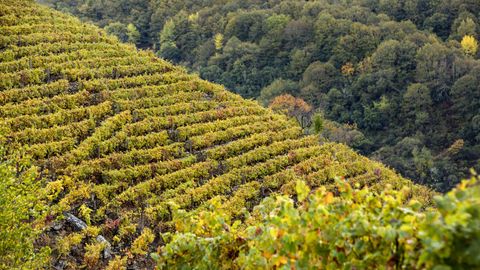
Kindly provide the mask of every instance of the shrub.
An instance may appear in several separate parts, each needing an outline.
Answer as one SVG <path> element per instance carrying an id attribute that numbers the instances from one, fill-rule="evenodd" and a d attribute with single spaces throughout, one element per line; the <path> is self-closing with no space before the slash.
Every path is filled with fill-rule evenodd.
<path id="1" fill-rule="evenodd" d="M 173 234 L 163 234 L 167 244 L 153 255 L 160 269 L 192 267 L 197 269 L 218 268 L 256 269 L 261 268 L 302 269 L 311 268 L 332 269 L 477 269 L 480 265 L 480 189 L 477 176 L 459 185 L 447 194 L 435 197 L 435 207 L 424 208 L 419 202 L 408 197 L 408 189 L 395 190 L 388 186 L 378 195 L 367 188 L 357 189 L 344 180 L 336 179 L 336 194 L 328 191 L 323 187 L 311 192 L 307 185 L 300 181 L 296 184 L 297 198 L 279 196 L 266 198 L 244 221 L 232 221 L 219 202 L 213 201 L 210 209 L 195 215 L 177 210 L 174 219 L 178 231 Z"/>
<path id="2" fill-rule="evenodd" d="M 32 166 L 27 159 L 22 157 L 6 160 L 4 148 L 0 148 L 0 269 L 40 269 L 48 262 L 49 248 L 35 249 L 34 242 L 41 231 L 41 221 L 45 218 L 46 203 L 42 198 L 40 190 L 41 183 L 38 179 L 37 168 Z"/>

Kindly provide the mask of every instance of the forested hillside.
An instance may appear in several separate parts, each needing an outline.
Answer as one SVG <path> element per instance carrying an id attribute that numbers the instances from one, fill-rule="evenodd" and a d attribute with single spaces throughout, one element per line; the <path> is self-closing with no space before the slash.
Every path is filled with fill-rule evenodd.
<path id="1" fill-rule="evenodd" d="M 335 125 L 324 132 L 328 138 L 346 143 L 365 154 L 392 166 L 404 175 L 420 183 L 430 185 L 441 191 L 446 191 L 468 174 L 469 167 L 480 169 L 480 70 L 478 44 L 480 29 L 480 2 L 473 0 L 440 1 L 436 0 L 280 1 L 242 1 L 124 0 L 112 1 L 41 0 L 60 10 L 70 12 L 85 20 L 91 20 L 124 41 L 151 48 L 160 56 L 187 67 L 205 79 L 225 85 L 230 90 L 247 98 L 255 98 L 265 105 L 269 104 L 273 97 L 283 94 L 290 94 L 303 99 L 327 118 L 347 126 Z"/>

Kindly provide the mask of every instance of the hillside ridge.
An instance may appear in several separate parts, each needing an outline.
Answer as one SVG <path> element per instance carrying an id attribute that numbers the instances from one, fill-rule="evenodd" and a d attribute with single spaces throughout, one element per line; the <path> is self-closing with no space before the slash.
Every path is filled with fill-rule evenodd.
<path id="1" fill-rule="evenodd" d="M 408 186 L 412 188 L 412 196 L 428 199 L 429 189 L 415 185 L 379 163 L 365 158 L 342 144 L 320 142 L 318 136 L 305 136 L 296 122 L 226 90 L 222 86 L 207 82 L 157 57 L 151 52 L 137 50 L 134 46 L 120 43 L 97 27 L 83 23 L 72 17 L 28 1 L 0 0 L 0 112 L 3 134 L 7 147 L 26 149 L 49 180 L 48 185 L 57 192 L 52 211 L 61 216 L 64 212 L 82 218 L 91 229 L 80 232 L 63 220 L 51 222 L 62 229 L 51 229 L 44 244 L 55 246 L 56 264 L 62 262 L 73 268 L 90 263 L 83 255 L 97 240 L 88 234 L 102 235 L 111 245 L 112 255 L 127 256 L 139 269 L 150 263 L 136 246 L 149 232 L 155 235 L 171 229 L 171 203 L 194 212 L 211 199 L 221 199 L 225 208 L 234 216 L 240 216 L 243 208 L 250 209 L 264 197 L 276 193 L 294 194 L 295 180 L 301 179 L 313 187 L 332 184 L 334 177 L 343 177 L 353 184 L 379 189 L 388 184 L 398 187 Z M 146 250 L 153 251 L 162 241 L 155 236 Z M 94 266 L 102 269 L 108 262 L 107 258 Z"/>

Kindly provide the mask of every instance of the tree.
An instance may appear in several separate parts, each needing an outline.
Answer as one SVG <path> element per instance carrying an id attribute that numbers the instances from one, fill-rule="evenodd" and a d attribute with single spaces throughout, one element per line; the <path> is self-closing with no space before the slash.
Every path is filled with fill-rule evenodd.
<path id="1" fill-rule="evenodd" d="M 432 156 L 431 152 L 428 148 L 424 147 L 422 147 L 422 149 L 415 148 L 412 152 L 413 156 L 413 161 L 416 171 L 416 172 L 420 177 L 420 179 L 427 179 L 427 178 L 430 174 L 430 172 L 434 166 L 433 156 Z"/>
<path id="2" fill-rule="evenodd" d="M 444 40 L 448 38 L 450 30 L 450 25 L 449 16 L 445 14 L 441 13 L 436 13 L 424 20 L 424 26 L 427 30 L 428 29 L 436 34 Z"/>
<path id="3" fill-rule="evenodd" d="M 313 26 L 310 22 L 305 19 L 301 19 L 299 20 L 295 20 L 291 21 L 286 25 L 284 33 L 285 38 L 287 42 L 292 48 L 299 47 L 303 47 L 308 42 L 312 40 L 314 32 Z"/>
<path id="4" fill-rule="evenodd" d="M 271 41 L 271 43 L 274 43 L 275 47 L 279 47 L 280 43 L 284 37 L 284 34 L 285 28 L 289 22 L 291 20 L 289 16 L 281 14 L 282 15 L 275 15 L 268 17 L 265 23 L 266 23 L 266 28 L 267 32 L 266 35 L 267 39 Z"/>
<path id="5" fill-rule="evenodd" d="M 470 73 L 462 77 L 456 81 L 452 88 L 452 100 L 454 103 L 453 108 L 455 109 L 455 113 L 459 115 L 468 116 L 464 119 L 468 119 L 474 116 L 478 111 L 480 104 L 480 76 L 476 72 L 480 71 L 480 69 L 477 68 Z"/>
<path id="6" fill-rule="evenodd" d="M 462 149 L 464 147 L 464 143 L 465 143 L 463 139 L 458 139 L 454 141 L 454 142 L 451 146 L 438 155 L 436 158 L 439 157 L 451 157 L 458 154 Z"/>
<path id="7" fill-rule="evenodd" d="M 330 63 L 322 63 L 317 61 L 310 64 L 303 74 L 303 77 L 301 83 L 302 88 L 301 92 L 303 97 L 317 106 L 321 102 L 323 95 L 327 93 L 332 88 L 339 86 L 340 80 L 340 72 Z"/>
<path id="8" fill-rule="evenodd" d="M 412 80 L 412 77 L 415 70 L 415 53 L 418 48 L 415 44 L 409 41 L 386 40 L 379 45 L 369 60 L 374 72 L 381 72 L 387 70 L 389 70 L 395 74 L 392 84 L 398 89 Z M 366 62 L 361 64 L 367 64 Z"/>
<path id="9" fill-rule="evenodd" d="M 475 36 L 476 32 L 476 27 L 477 27 L 474 21 L 470 18 L 467 18 L 461 22 L 457 29 L 457 35 L 460 35 L 458 36 L 463 37 L 469 35 L 471 36 Z"/>
<path id="10" fill-rule="evenodd" d="M 358 23 L 352 23 L 349 28 L 349 32 L 347 35 L 343 35 L 338 41 L 336 45 L 333 50 L 334 55 L 332 56 L 331 60 L 337 67 L 342 65 L 348 62 L 357 63 L 365 57 L 373 52 L 376 48 L 380 40 L 378 36 L 378 29 L 373 27 Z"/>
<path id="11" fill-rule="evenodd" d="M 320 134 L 323 130 L 325 126 L 325 121 L 324 117 L 322 113 L 316 113 L 312 118 L 313 126 L 313 130 L 315 134 Z"/>
<path id="12" fill-rule="evenodd" d="M 427 44 L 418 50 L 416 57 L 417 64 L 416 67 L 416 77 L 418 82 L 426 84 L 432 91 L 432 98 L 434 102 L 440 102 L 445 101 L 448 99 L 451 86 L 461 74 L 462 70 L 460 65 L 458 63 L 459 55 L 455 51 L 440 43 L 434 43 L 432 44 Z"/>
<path id="13" fill-rule="evenodd" d="M 159 51 L 158 50 L 158 55 L 163 58 L 171 60 L 175 62 L 179 62 L 181 58 L 180 57 L 180 51 L 174 42 L 165 42 L 167 43 L 162 43 L 162 44 Z"/>
<path id="14" fill-rule="evenodd" d="M 349 77 L 353 76 L 354 72 L 355 72 L 355 68 L 351 62 L 348 62 L 341 67 L 341 72 L 343 76 Z"/>
<path id="15" fill-rule="evenodd" d="M 478 43 L 474 36 L 469 35 L 465 35 L 462 40 L 461 42 L 462 48 L 465 54 L 473 56 L 475 56 L 477 52 L 478 48 Z"/>
<path id="16" fill-rule="evenodd" d="M 451 29 L 450 39 L 452 39 L 460 41 L 465 35 L 469 35 L 476 36 L 477 31 L 477 27 L 475 15 L 470 12 L 466 11 L 462 11 L 457 17 L 452 24 Z"/>
<path id="17" fill-rule="evenodd" d="M 234 36 L 243 41 L 259 41 L 264 34 L 264 22 L 267 16 L 267 12 L 260 10 L 253 10 L 255 11 L 245 12 L 243 11 L 236 14 L 230 19 L 225 27 L 225 35 L 229 38 Z"/>
<path id="18" fill-rule="evenodd" d="M 432 102 L 430 90 L 425 84 L 416 83 L 408 86 L 407 90 L 403 96 L 403 105 L 404 114 L 408 120 L 406 124 L 405 123 L 407 130 L 415 131 L 419 128 L 425 128 L 425 124 L 428 123 L 429 118 L 429 111 L 432 105 Z"/>
<path id="19" fill-rule="evenodd" d="M 407 90 L 404 94 L 403 97 L 405 104 L 409 110 L 424 110 L 429 108 L 432 104 L 430 93 L 430 89 L 423 84 L 415 83 L 408 86 Z"/>
<path id="20" fill-rule="evenodd" d="M 119 40 L 123 42 L 127 42 L 129 39 L 128 31 L 127 26 L 119 22 L 115 22 L 108 24 L 105 28 L 105 29 L 107 33 L 115 36 L 118 37 Z"/>
<path id="21" fill-rule="evenodd" d="M 157 52 L 160 56 L 165 58 L 176 62 L 180 61 L 181 54 L 174 40 L 175 36 L 175 25 L 174 21 L 170 19 L 165 23 L 163 28 L 159 36 L 160 46 L 160 50 Z"/>
<path id="22" fill-rule="evenodd" d="M 308 66 L 311 61 L 311 52 L 308 51 L 303 49 L 295 49 L 291 51 L 290 55 L 290 59 L 289 74 L 291 74 L 292 79 L 299 79 L 304 71 Z"/>
<path id="23" fill-rule="evenodd" d="M 218 51 L 218 52 L 222 50 L 223 46 L 223 35 L 221 33 L 217 33 L 214 37 L 214 42 L 216 51 Z"/>
<path id="24" fill-rule="evenodd" d="M 312 107 L 308 104 L 302 99 L 293 97 L 292 95 L 287 94 L 278 96 L 270 102 L 269 108 L 275 111 L 284 113 L 291 117 L 295 117 L 302 127 L 303 129 L 310 124 L 310 114 L 312 111 Z"/>
<path id="25" fill-rule="evenodd" d="M 279 96 L 283 94 L 292 94 L 298 91 L 298 85 L 296 82 L 289 80 L 280 79 L 276 79 L 269 85 L 261 90 L 260 95 L 258 99 L 259 102 L 265 106 L 266 106 L 277 96 Z"/>
<path id="26" fill-rule="evenodd" d="M 335 17 L 330 14 L 326 12 L 322 12 L 316 20 L 315 25 L 315 35 L 316 57 L 320 60 L 326 62 L 332 56 L 333 50 L 336 45 L 339 41 L 339 38 L 346 34 L 348 31 L 348 24 L 341 20 L 336 19 Z"/>
<path id="27" fill-rule="evenodd" d="M 354 148 L 363 152 L 368 150 L 371 145 L 371 143 L 365 136 L 362 132 L 358 130 L 356 124 L 342 124 L 332 121 L 325 119 L 322 114 L 318 113 L 312 117 L 313 127 L 315 133 L 320 133 L 320 136 L 330 141 L 342 143 Z"/>
<path id="28" fill-rule="evenodd" d="M 128 42 L 136 44 L 139 40 L 140 38 L 140 34 L 136 27 L 131 22 L 127 27 L 127 36 L 128 36 L 127 40 Z"/>
<path id="29" fill-rule="evenodd" d="M 161 45 L 164 43 L 172 42 L 174 40 L 175 28 L 175 24 L 173 20 L 171 19 L 165 23 L 161 32 L 160 33 L 159 37 L 160 45 Z"/>

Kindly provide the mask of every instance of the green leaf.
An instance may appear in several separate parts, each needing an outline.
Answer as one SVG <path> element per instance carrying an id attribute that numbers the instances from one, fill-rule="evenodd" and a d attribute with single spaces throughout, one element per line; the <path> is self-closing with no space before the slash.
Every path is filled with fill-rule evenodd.
<path id="1" fill-rule="evenodd" d="M 303 181 L 299 181 L 301 180 L 297 181 L 295 189 L 297 194 L 298 200 L 301 202 L 303 202 L 307 197 L 310 192 L 310 189 L 307 184 Z"/>

